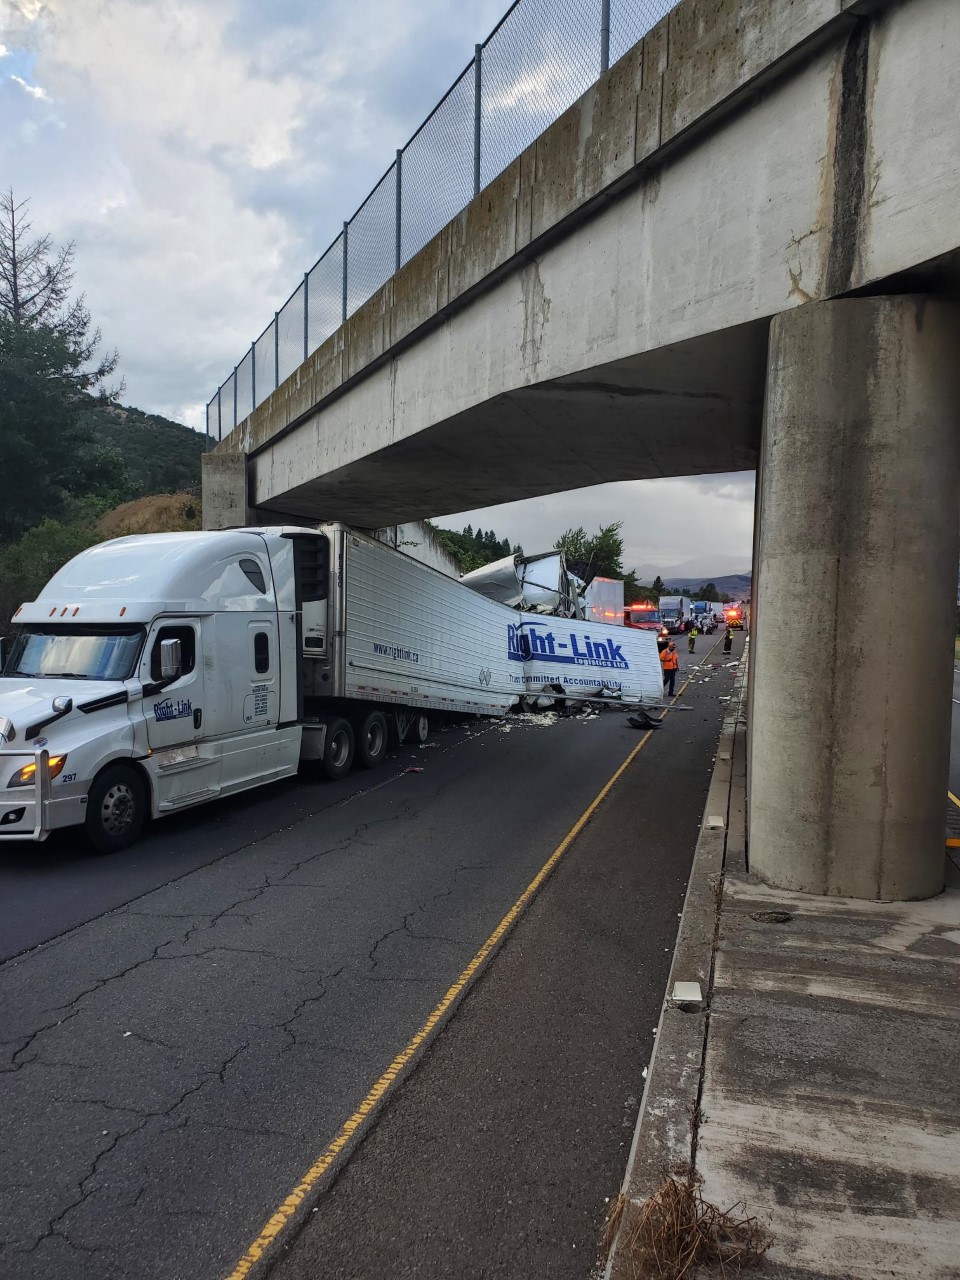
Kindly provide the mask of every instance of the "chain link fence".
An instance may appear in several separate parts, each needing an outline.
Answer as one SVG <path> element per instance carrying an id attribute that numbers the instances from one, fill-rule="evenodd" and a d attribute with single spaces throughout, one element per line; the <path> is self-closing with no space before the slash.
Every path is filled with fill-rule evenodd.
<path id="1" fill-rule="evenodd" d="M 475 50 L 475 57 L 405 146 L 380 181 L 242 359 L 207 404 L 206 433 L 218 441 L 231 431 L 368 299 L 496 177 L 604 72 L 672 9 L 679 0 L 515 0 L 494 30 Z"/>

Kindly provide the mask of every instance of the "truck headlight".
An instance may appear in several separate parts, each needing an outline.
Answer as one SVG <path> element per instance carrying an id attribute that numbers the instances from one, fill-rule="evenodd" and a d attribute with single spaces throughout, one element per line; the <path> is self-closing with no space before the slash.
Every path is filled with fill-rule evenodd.
<path id="1" fill-rule="evenodd" d="M 31 761 L 16 772 L 7 786 L 11 787 L 28 786 L 34 783 L 36 771 L 36 761 Z M 48 762 L 49 774 L 51 779 L 58 776 L 66 763 L 67 755 L 50 755 Z"/>

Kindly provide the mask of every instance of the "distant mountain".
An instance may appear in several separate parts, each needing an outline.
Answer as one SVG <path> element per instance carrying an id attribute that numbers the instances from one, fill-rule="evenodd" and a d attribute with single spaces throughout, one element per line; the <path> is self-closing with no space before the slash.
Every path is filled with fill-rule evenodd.
<path id="1" fill-rule="evenodd" d="M 730 574 L 719 576 L 712 575 L 680 578 L 664 575 L 664 583 L 681 595 L 688 590 L 697 590 L 708 582 L 713 582 L 720 593 L 728 595 L 735 600 L 749 598 L 751 586 L 751 576 L 749 572 L 740 574 Z"/>
<path id="2" fill-rule="evenodd" d="M 664 581 L 679 582 L 684 580 L 698 584 L 710 581 L 717 581 L 719 576 L 750 576 L 750 563 L 746 556 L 740 555 L 712 554 L 671 565 L 650 563 L 641 565 L 635 568 L 636 575 L 646 584 L 651 582 L 659 574 Z"/>

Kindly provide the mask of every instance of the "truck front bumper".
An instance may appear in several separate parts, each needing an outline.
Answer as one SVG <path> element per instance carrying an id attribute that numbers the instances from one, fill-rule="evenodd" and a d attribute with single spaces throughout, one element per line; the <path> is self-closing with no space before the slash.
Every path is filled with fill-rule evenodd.
<path id="1" fill-rule="evenodd" d="M 79 795 L 52 796 L 48 764 L 49 753 L 44 749 L 33 753 L 36 769 L 33 785 L 0 790 L 0 842 L 11 839 L 42 841 L 55 829 L 82 823 L 86 812 L 86 797 Z M 0 752 L 0 756 L 16 756 L 20 762 L 27 763 L 31 755 L 22 751 Z"/>

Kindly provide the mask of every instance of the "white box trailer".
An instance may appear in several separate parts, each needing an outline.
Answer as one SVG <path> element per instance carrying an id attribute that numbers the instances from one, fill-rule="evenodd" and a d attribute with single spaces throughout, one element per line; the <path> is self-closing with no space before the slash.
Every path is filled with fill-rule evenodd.
<path id="1" fill-rule="evenodd" d="M 600 623 L 622 626 L 624 621 L 624 581 L 595 576 L 590 582 L 583 593 L 584 613 L 588 620 Z"/>
<path id="2" fill-rule="evenodd" d="M 128 537 L 101 544 L 73 558 L 15 618 L 16 634 L 0 682 L 0 839 L 43 839 L 56 828 L 82 824 L 94 846 L 108 852 L 135 840 L 143 821 L 294 774 L 302 761 L 317 761 L 332 778 L 344 775 L 355 762 L 372 768 L 386 755 L 388 732 L 425 738 L 431 711 L 502 716 L 527 692 L 558 684 L 573 691 L 620 687 L 628 700 L 657 702 L 662 685 L 653 638 L 589 624 L 517 613 L 394 549 L 335 523 L 314 531 L 285 527 Z"/>
<path id="3" fill-rule="evenodd" d="M 326 595 L 309 600 L 310 588 L 301 586 L 302 630 L 300 677 L 306 712 L 317 709 L 311 698 L 348 703 L 370 701 L 390 707 L 489 715 L 504 714 L 516 701 L 516 692 L 510 689 L 505 643 L 498 646 L 494 638 L 513 611 L 472 591 L 447 576 L 341 524 L 322 526 L 317 534 L 289 534 L 297 550 L 302 583 L 304 555 L 321 547 L 328 558 Z"/>

